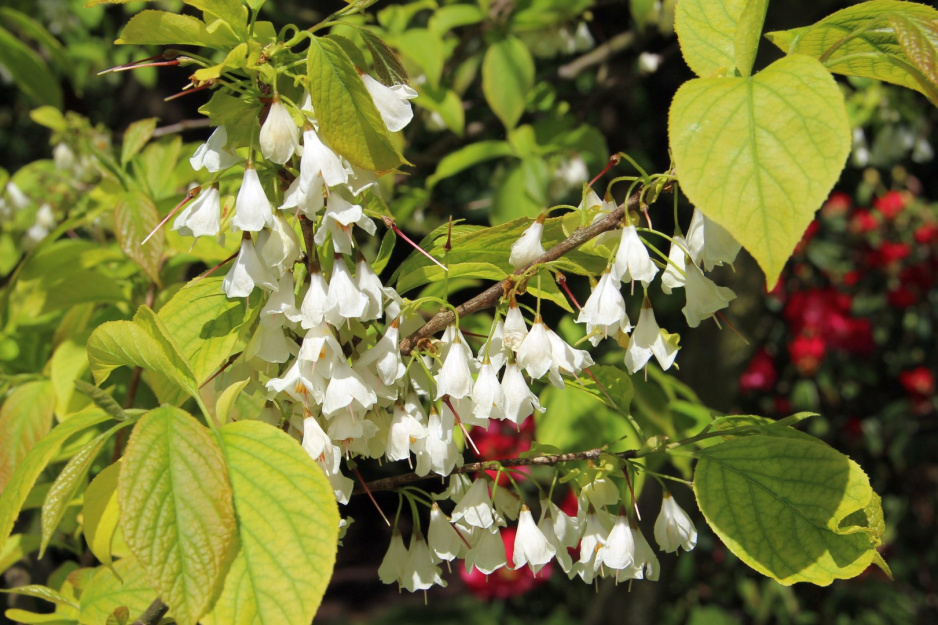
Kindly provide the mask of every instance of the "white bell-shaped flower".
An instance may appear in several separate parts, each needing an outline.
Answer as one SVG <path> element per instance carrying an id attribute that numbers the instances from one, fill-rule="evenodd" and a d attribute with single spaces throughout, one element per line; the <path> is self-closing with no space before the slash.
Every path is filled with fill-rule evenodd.
<path id="1" fill-rule="evenodd" d="M 295 303 L 293 275 L 285 272 L 278 282 L 278 289 L 271 294 L 260 313 L 260 318 L 276 321 L 277 325 L 282 325 L 286 321 L 297 323 L 303 318 Z"/>
<path id="2" fill-rule="evenodd" d="M 368 304 L 368 298 L 362 293 L 354 282 L 345 263 L 344 256 L 337 254 L 334 261 L 332 274 L 329 283 L 329 288 L 325 305 L 325 318 L 331 324 L 337 327 L 343 325 L 346 320 L 360 318 Z"/>
<path id="3" fill-rule="evenodd" d="M 617 572 L 627 570 L 633 566 L 635 559 L 635 544 L 631 528 L 628 519 L 625 515 L 619 514 L 603 545 L 600 549 L 597 559 L 603 567 Z"/>
<path id="4" fill-rule="evenodd" d="M 322 407 L 323 414 L 328 417 L 336 414 L 341 411 L 351 409 L 362 414 L 373 407 L 377 401 L 377 397 L 373 389 L 368 386 L 346 361 L 339 359 L 332 370 Z"/>
<path id="5" fill-rule="evenodd" d="M 428 589 L 435 585 L 444 587 L 448 584 L 441 576 L 442 571 L 433 561 L 429 548 L 423 536 L 417 533 L 411 540 L 407 562 L 401 578 L 401 586 L 411 592 Z"/>
<path id="6" fill-rule="evenodd" d="M 509 363 L 506 367 L 502 379 L 502 387 L 505 397 L 504 418 L 516 424 L 520 424 L 535 411 L 544 412 L 537 397 L 531 390 L 524 378 L 523 374 L 517 363 Z"/>
<path id="7" fill-rule="evenodd" d="M 325 184 L 330 187 L 348 183 L 349 172 L 343 164 L 341 158 L 330 148 L 324 144 L 312 127 L 308 127 L 303 134 L 303 152 L 300 165 L 300 173 L 301 185 L 308 190 L 317 176 L 321 177 Z"/>
<path id="8" fill-rule="evenodd" d="M 278 276 L 282 274 L 293 266 L 300 257 L 301 251 L 299 239 L 296 233 L 283 216 L 275 215 L 268 223 L 268 227 L 258 233 L 256 247 L 262 261 L 270 268 L 276 270 Z"/>
<path id="9" fill-rule="evenodd" d="M 397 84 L 391 87 L 387 87 L 366 74 L 360 74 L 363 82 L 389 131 L 396 132 L 404 128 L 413 119 L 413 111 L 409 100 L 417 97 L 417 92 L 407 85 Z"/>
<path id="10" fill-rule="evenodd" d="M 736 296 L 731 289 L 717 285 L 703 274 L 699 267 L 694 264 L 689 264 L 686 268 L 686 280 L 685 291 L 687 300 L 685 306 L 682 310 L 688 324 L 692 329 L 698 327 L 701 321 L 710 317 L 717 311 L 726 307 Z"/>
<path id="11" fill-rule="evenodd" d="M 273 217 L 271 206 L 253 164 L 249 161 L 246 166 L 241 186 L 238 193 L 235 204 L 235 215 L 231 221 L 233 227 L 243 231 L 252 232 L 259 232 L 272 221 Z"/>
<path id="12" fill-rule="evenodd" d="M 331 440 L 321 426 L 317 418 L 311 415 L 304 417 L 303 424 L 303 432 L 302 447 L 312 459 L 318 461 L 323 455 L 327 448 L 331 448 Z"/>
<path id="13" fill-rule="evenodd" d="M 299 136 L 299 129 L 278 94 L 274 94 L 267 117 L 260 130 L 259 137 L 259 143 L 263 157 L 278 164 L 284 164 L 292 157 L 298 144 Z"/>
<path id="14" fill-rule="evenodd" d="M 481 366 L 475 382 L 472 388 L 472 414 L 479 419 L 504 419 L 505 395 L 495 369 L 487 359 Z"/>
<path id="15" fill-rule="evenodd" d="M 688 249 L 694 262 L 707 271 L 711 271 L 714 267 L 726 263 L 732 264 L 741 248 L 740 244 L 721 226 L 708 218 L 696 208 L 686 235 Z"/>
<path id="16" fill-rule="evenodd" d="M 179 213 L 173 223 L 172 230 L 178 231 L 180 235 L 196 237 L 205 236 L 214 236 L 218 234 L 220 227 L 220 196 L 218 188 L 213 185 L 200 191 L 199 195 Z"/>
<path id="17" fill-rule="evenodd" d="M 406 371 L 399 348 L 399 318 L 395 318 L 388 327 L 384 335 L 375 346 L 367 350 L 359 360 L 359 364 L 375 367 L 379 377 L 385 385 L 391 386 L 403 377 Z"/>
<path id="18" fill-rule="evenodd" d="M 434 399 L 439 400 L 445 395 L 457 399 L 467 397 L 472 393 L 473 383 L 470 367 L 470 362 L 472 355 L 468 348 L 462 340 L 457 339 L 450 347 L 439 373 L 435 377 L 437 391 Z"/>
<path id="19" fill-rule="evenodd" d="M 355 281 L 359 289 L 368 298 L 368 304 L 360 319 L 363 321 L 382 318 L 383 310 L 382 306 L 384 294 L 383 289 L 383 285 L 379 277 L 376 275 L 371 266 L 362 256 L 360 256 L 356 264 Z"/>
<path id="20" fill-rule="evenodd" d="M 510 264 L 517 270 L 526 267 L 539 257 L 545 253 L 541 240 L 544 228 L 543 221 L 544 215 L 542 215 L 528 227 L 516 241 L 512 244 L 509 260 Z"/>
<path id="21" fill-rule="evenodd" d="M 675 360 L 678 350 L 676 341 L 667 340 L 657 323 L 654 313 L 649 301 L 645 299 L 637 324 L 631 336 L 625 358 L 625 363 L 631 375 L 644 367 L 653 354 L 664 371 L 669 369 Z M 672 339 L 677 335 L 671 335 Z"/>
<path id="22" fill-rule="evenodd" d="M 552 330 L 548 329 L 547 334 L 551 347 L 551 359 L 552 363 L 549 372 L 549 381 L 558 388 L 565 388 L 561 373 L 577 377 L 584 368 L 591 366 L 594 362 L 588 351 L 573 348 Z"/>
<path id="23" fill-rule="evenodd" d="M 269 317 L 262 317 L 252 338 L 248 343 L 245 349 L 245 357 L 250 360 L 256 357 L 271 363 L 284 363 L 295 353 L 296 349 L 295 343 L 286 338 L 280 319 L 273 319 Z"/>
<path id="24" fill-rule="evenodd" d="M 569 516 L 554 503 L 548 500 L 542 500 L 541 503 L 542 510 L 546 510 L 545 516 L 550 518 L 551 524 L 555 534 L 564 546 L 566 548 L 574 548 L 580 540 L 581 536 L 581 530 L 579 520 L 575 517 Z"/>
<path id="25" fill-rule="evenodd" d="M 495 372 L 500 371 L 507 361 L 509 351 L 504 343 L 504 323 L 500 318 L 491 330 L 489 340 L 481 346 L 477 355 L 477 361 L 481 363 L 488 358 Z"/>
<path id="26" fill-rule="evenodd" d="M 504 325 L 504 336 L 503 341 L 505 346 L 513 351 L 517 352 L 528 333 L 528 329 L 526 323 L 518 305 L 512 300 L 505 318 Z"/>
<path id="27" fill-rule="evenodd" d="M 634 519 L 629 519 L 635 546 L 635 553 L 633 565 L 624 571 L 625 578 L 640 579 L 647 579 L 653 581 L 657 581 L 660 571 L 660 565 L 657 557 L 638 527 Z M 623 576 L 618 575 L 616 579 L 621 579 Z"/>
<path id="28" fill-rule="evenodd" d="M 551 544 L 535 523 L 528 507 L 523 504 L 519 515 L 517 531 L 515 537 L 513 553 L 514 568 L 519 569 L 526 564 L 530 565 L 531 571 L 535 574 L 554 557 L 557 552 L 555 547 Z"/>
<path id="29" fill-rule="evenodd" d="M 551 343 L 547 327 L 540 318 L 536 318 L 534 324 L 522 342 L 517 353 L 518 364 L 534 379 L 539 379 L 546 374 L 554 363 Z"/>
<path id="30" fill-rule="evenodd" d="M 457 463 L 461 461 L 461 455 L 453 440 L 451 427 L 445 430 L 442 426 L 442 417 L 432 408 L 428 417 L 427 430 L 427 436 L 417 441 L 412 447 L 417 459 L 415 473 L 422 476 L 427 474 L 431 471 L 440 475 L 449 475 Z"/>
<path id="31" fill-rule="evenodd" d="M 395 402 L 392 419 L 388 433 L 388 439 L 385 454 L 389 461 L 395 461 L 409 459 L 411 450 L 417 441 L 427 436 L 426 417 L 414 411 L 408 411 L 401 402 Z"/>
<path id="32" fill-rule="evenodd" d="M 466 553 L 467 549 L 466 543 L 462 540 L 436 502 L 431 505 L 428 534 L 427 538 L 430 550 L 437 559 L 449 561 Z"/>
<path id="33" fill-rule="evenodd" d="M 378 569 L 378 575 L 380 580 L 385 584 L 400 583 L 409 559 L 409 554 L 399 530 L 395 527 L 393 531 L 389 547 Z"/>
<path id="34" fill-rule="evenodd" d="M 579 575 L 584 582 L 591 583 L 600 564 L 598 560 L 599 551 L 604 545 L 613 524 L 608 522 L 609 514 L 601 511 L 590 510 L 586 517 L 583 534 L 580 542 L 579 559 L 572 569 L 573 573 Z"/>
<path id="35" fill-rule="evenodd" d="M 479 539 L 468 552 L 465 557 L 466 572 L 471 572 L 472 568 L 476 568 L 485 575 L 489 575 L 500 568 L 506 566 L 507 560 L 504 543 L 500 533 L 496 526 L 489 529 L 481 529 Z"/>
<path id="36" fill-rule="evenodd" d="M 664 491 L 662 506 L 654 527 L 655 539 L 662 550 L 668 553 L 676 552 L 680 546 L 686 551 L 691 551 L 697 544 L 697 533 L 694 523 L 686 512 L 678 505 L 669 492 Z"/>
<path id="37" fill-rule="evenodd" d="M 489 481 L 485 478 L 477 478 L 470 488 L 454 508 L 451 518 L 454 523 L 458 522 L 468 527 L 488 528 L 495 523 L 492 500 L 489 493 Z"/>
<path id="38" fill-rule="evenodd" d="M 581 502 L 588 502 L 593 508 L 598 510 L 604 507 L 614 505 L 618 503 L 620 499 L 619 489 L 612 480 L 607 477 L 598 477 L 585 485 L 582 489 L 580 495 Z"/>
<path id="39" fill-rule="evenodd" d="M 617 334 L 620 329 L 627 333 L 630 328 L 630 321 L 626 313 L 625 302 L 620 289 L 620 282 L 613 274 L 610 268 L 601 276 L 596 286 L 578 314 L 576 322 L 586 324 L 591 343 L 596 346 L 602 338 Z"/>
<path id="40" fill-rule="evenodd" d="M 661 288 L 664 293 L 669 294 L 676 288 L 683 288 L 685 284 L 686 263 L 686 259 L 688 252 L 688 244 L 685 238 L 679 234 L 675 234 L 672 238 L 669 254 L 669 262 L 662 275 Z"/>
<path id="41" fill-rule="evenodd" d="M 343 505 L 347 503 L 354 487 L 354 482 L 342 473 L 341 468 L 342 450 L 339 446 L 331 445 L 331 451 L 327 449 L 323 456 L 325 461 L 322 465 L 327 478 L 338 502 Z"/>
<path id="42" fill-rule="evenodd" d="M 297 211 L 314 221 L 317 214 L 325 205 L 325 199 L 323 191 L 323 181 L 321 176 L 316 176 L 306 187 L 302 183 L 302 177 L 295 178 L 284 193 L 283 203 L 279 206 L 279 210 L 286 211 Z"/>
<path id="43" fill-rule="evenodd" d="M 542 500 L 542 516 L 537 526 L 547 541 L 554 547 L 556 559 L 564 573 L 569 573 L 572 567 L 572 559 L 568 551 L 566 546 L 555 533 L 550 511 L 544 507 L 544 503 Z"/>
<path id="44" fill-rule="evenodd" d="M 659 270 L 652 260 L 634 225 L 628 225 L 623 228 L 619 245 L 614 262 L 614 271 L 619 277 L 622 282 L 640 281 L 646 288 Z"/>
<path id="45" fill-rule="evenodd" d="M 216 128 L 206 141 L 198 147 L 189 160 L 192 168 L 197 171 L 204 167 L 208 172 L 213 173 L 229 168 L 238 162 L 238 157 L 226 149 L 227 139 L 227 132 L 225 126 L 221 125 Z"/>
<path id="46" fill-rule="evenodd" d="M 304 329 L 309 329 L 318 325 L 323 322 L 326 310 L 326 303 L 329 285 L 319 269 L 318 268 L 309 274 L 310 280 L 309 286 L 301 304 L 301 324 Z"/>
<path id="47" fill-rule="evenodd" d="M 249 239 L 242 239 L 239 253 L 223 282 L 223 289 L 228 298 L 243 297 L 248 297 L 256 285 L 271 291 L 278 288 L 276 279 L 262 263 L 255 249 L 253 242 Z"/>

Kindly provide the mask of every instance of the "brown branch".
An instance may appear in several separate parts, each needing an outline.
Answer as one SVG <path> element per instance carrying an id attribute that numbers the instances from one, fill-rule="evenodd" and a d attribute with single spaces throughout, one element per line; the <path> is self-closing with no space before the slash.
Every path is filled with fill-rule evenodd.
<path id="1" fill-rule="evenodd" d="M 554 261 L 599 235 L 616 228 L 624 215 L 626 209 L 638 208 L 640 193 L 635 191 L 628 199 L 624 206 L 620 206 L 585 228 L 579 228 L 567 238 L 557 244 L 526 267 L 517 270 L 510 276 L 459 306 L 457 310 L 460 318 L 487 308 L 494 307 L 500 299 L 513 285 L 513 281 L 535 265 L 548 263 Z M 439 312 L 417 331 L 400 341 L 399 346 L 402 356 L 408 356 L 420 340 L 431 336 L 442 330 L 455 321 L 456 316 L 451 310 Z"/>
<path id="2" fill-rule="evenodd" d="M 208 118 L 200 118 L 198 119 L 184 120 L 177 123 L 157 128 L 153 132 L 151 137 L 155 139 L 164 136 L 189 130 L 210 127 L 212 121 Z"/>
<path id="3" fill-rule="evenodd" d="M 634 32 L 626 31 L 615 36 L 584 55 L 558 68 L 558 77 L 565 79 L 571 79 L 576 77 L 583 71 L 591 66 L 600 64 L 631 46 L 635 39 Z"/>
<path id="4" fill-rule="evenodd" d="M 596 448 L 590 450 L 552 455 L 529 457 L 520 457 L 497 460 L 489 460 L 467 464 L 454 468 L 450 475 L 455 474 L 475 473 L 479 471 L 522 466 L 552 466 L 565 462 L 585 460 L 598 460 L 603 453 L 609 453 L 603 448 Z M 429 474 L 421 476 L 411 472 L 396 476 L 378 479 L 364 484 L 356 484 L 352 494 L 361 494 L 378 491 L 391 490 L 404 485 L 440 477 L 436 474 Z M 637 457 L 637 450 L 628 450 L 610 454 L 622 459 L 632 459 Z"/>
<path id="5" fill-rule="evenodd" d="M 160 620 L 169 610 L 169 606 L 162 602 L 161 598 L 156 598 L 141 616 L 134 621 L 132 625 L 156 625 Z"/>

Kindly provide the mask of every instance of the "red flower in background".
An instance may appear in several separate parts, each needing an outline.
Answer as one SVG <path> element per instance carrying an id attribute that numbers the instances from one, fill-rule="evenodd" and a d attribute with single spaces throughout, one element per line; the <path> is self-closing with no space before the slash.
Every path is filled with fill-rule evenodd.
<path id="1" fill-rule="evenodd" d="M 824 340 L 819 336 L 810 336 L 802 335 L 797 337 L 788 344 L 788 348 L 791 360 L 801 375 L 808 377 L 812 376 L 818 369 L 827 351 L 827 346 Z"/>
<path id="2" fill-rule="evenodd" d="M 795 254 L 799 254 L 803 252 L 805 247 L 806 247 L 818 232 L 820 229 L 820 222 L 816 219 L 810 223 L 804 233 L 801 239 L 797 245 L 794 251 Z"/>
<path id="3" fill-rule="evenodd" d="M 916 229 L 914 232 L 914 237 L 917 242 L 922 245 L 931 244 L 938 242 L 938 223 L 933 222 L 924 224 Z"/>
<path id="4" fill-rule="evenodd" d="M 821 209 L 821 213 L 824 218 L 831 218 L 843 215 L 850 209 L 852 202 L 849 195 L 841 191 L 833 191 Z"/>
<path id="5" fill-rule="evenodd" d="M 849 223 L 849 228 L 852 233 L 859 235 L 873 231 L 879 228 L 879 223 L 875 215 L 866 209 L 858 209 L 853 214 Z"/>
<path id="6" fill-rule="evenodd" d="M 881 213 L 888 220 L 893 220 L 900 214 L 905 207 L 907 202 L 906 195 L 898 191 L 890 191 L 878 198 L 874 199 L 873 203 L 873 207 Z"/>
<path id="7" fill-rule="evenodd" d="M 904 371 L 899 374 L 899 381 L 903 387 L 910 396 L 922 398 L 929 398 L 934 395 L 935 389 L 935 380 L 933 372 L 926 367 L 921 366 L 913 369 Z"/>
<path id="8" fill-rule="evenodd" d="M 487 576 L 477 569 L 473 568 L 471 572 L 467 573 L 464 568 L 460 568 L 460 576 L 471 593 L 482 600 L 506 599 L 524 594 L 533 588 L 545 582 L 551 577 L 553 569 L 553 562 L 546 564 L 535 576 L 527 565 L 517 570 L 508 567 L 513 566 L 513 550 L 516 532 L 515 528 L 509 527 L 501 529 L 501 536 L 504 542 L 508 565 L 499 569 Z"/>
<path id="9" fill-rule="evenodd" d="M 911 247 L 905 243 L 899 243 L 888 241 L 883 241 L 878 249 L 868 254 L 867 263 L 870 267 L 877 268 L 887 267 L 895 264 L 909 256 L 911 252 Z"/>
<path id="10" fill-rule="evenodd" d="M 750 361 L 746 371 L 740 376 L 739 383 L 740 390 L 744 392 L 753 392 L 755 391 L 766 392 L 773 388 L 777 379 L 777 372 L 772 358 L 763 347 L 755 353 Z"/>
<path id="11" fill-rule="evenodd" d="M 518 428 L 509 421 L 492 420 L 486 429 L 476 428 L 470 433 L 482 460 L 494 460 L 518 456 L 522 453 L 528 451 L 534 438 L 534 430 L 535 426 L 533 417 L 527 417 Z M 509 484 L 508 476 L 502 472 L 487 470 L 487 474 L 494 479 L 499 474 L 498 482 L 501 487 Z M 524 473 L 529 471 L 531 467 L 522 467 L 518 470 Z"/>

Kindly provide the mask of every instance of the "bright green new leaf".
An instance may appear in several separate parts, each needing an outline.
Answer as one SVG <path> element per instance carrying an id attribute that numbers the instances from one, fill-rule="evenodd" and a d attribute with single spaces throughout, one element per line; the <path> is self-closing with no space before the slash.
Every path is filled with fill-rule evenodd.
<path id="1" fill-rule="evenodd" d="M 788 54 L 800 53 L 819 58 L 830 72 L 873 78 L 919 91 L 927 96 L 934 104 L 938 105 L 938 78 L 935 73 L 936 20 L 938 20 L 938 10 L 923 4 L 893 0 L 875 0 L 855 5 L 834 13 L 810 26 L 790 30 L 767 33 L 767 38 Z"/>
<path id="2" fill-rule="evenodd" d="M 392 86 L 396 84 L 407 84 L 409 80 L 407 71 L 396 54 L 382 39 L 366 28 L 362 28 L 357 31 L 366 45 L 372 57 L 375 72 L 379 81 L 388 86 Z"/>
<path id="3" fill-rule="evenodd" d="M 44 380 L 25 383 L 15 388 L 7 397 L 0 409 L 0 493 L 4 492 L 19 464 L 37 442 L 45 436 L 51 429 L 56 400 L 52 383 Z"/>
<path id="4" fill-rule="evenodd" d="M 190 5 L 203 11 L 205 22 L 209 24 L 214 20 L 220 20 L 226 24 L 234 34 L 242 36 L 246 34 L 248 11 L 240 0 L 184 0 L 186 4 Z M 212 31 L 211 24 L 208 31 Z"/>
<path id="5" fill-rule="evenodd" d="M 108 392 L 96 386 L 80 380 L 74 380 L 74 386 L 78 391 L 91 399 L 96 406 L 117 420 L 123 421 L 129 418 L 126 412 Z M 87 357 L 85 353 L 86 364 L 87 366 Z"/>
<path id="6" fill-rule="evenodd" d="M 226 297 L 221 287 L 223 277 L 211 277 L 191 282 L 177 292 L 161 309 L 158 316 L 162 321 L 168 334 L 173 337 L 183 355 L 190 363 L 196 380 L 201 384 L 217 371 L 228 359 L 234 351 L 240 339 L 239 332 L 244 324 L 251 319 L 246 314 L 243 301 Z"/>
<path id="7" fill-rule="evenodd" d="M 822 585 L 858 575 L 874 560 L 875 548 L 881 541 L 882 528 L 875 526 L 875 513 L 863 519 L 853 513 L 867 509 L 873 497 L 868 478 L 856 463 L 827 445 L 802 438 L 757 435 L 733 439 L 699 451 L 694 480 L 694 488 L 700 508 L 711 527 L 734 554 L 758 571 L 786 585 L 801 581 Z"/>
<path id="8" fill-rule="evenodd" d="M 18 88 L 38 105 L 48 105 L 57 108 L 62 108 L 62 93 L 57 79 L 39 55 L 6 29 L 0 27 L 0 63 L 10 75 Z"/>
<path id="9" fill-rule="evenodd" d="M 131 435 L 122 461 L 118 486 L 118 499 L 121 512 L 120 527 L 127 544 L 145 572 L 148 581 L 167 605 L 171 606 L 178 622 L 192 625 L 208 611 L 224 576 L 226 559 L 235 532 L 235 517 L 224 457 L 207 429 L 185 412 L 169 405 L 152 410 L 140 419 Z"/>
<path id="10" fill-rule="evenodd" d="M 88 404 L 80 399 L 73 404 L 75 381 L 86 373 L 88 368 L 87 351 L 83 340 L 76 336 L 78 340 L 68 339 L 62 342 L 56 347 L 49 364 L 49 376 L 54 388 L 54 393 L 56 401 L 55 412 L 61 419 L 74 412 Z"/>
<path id="11" fill-rule="evenodd" d="M 741 76 L 746 77 L 750 76 L 757 52 L 769 0 L 748 0 L 739 19 L 734 38 L 734 59 L 736 67 Z"/>
<path id="12" fill-rule="evenodd" d="M 0 495 L 0 552 L 1 554 L 22 506 L 39 476 L 47 465 L 58 452 L 63 443 L 74 434 L 108 420 L 109 416 L 96 408 L 73 415 L 56 427 L 33 446 L 22 460 L 18 462 L 7 486 Z"/>
<path id="13" fill-rule="evenodd" d="M 195 17 L 155 10 L 145 10 L 133 16 L 124 28 L 120 36 L 115 42 L 116 44 L 155 45 L 193 45 L 209 47 L 219 47 L 228 43 L 237 43 L 219 33 L 209 33 L 204 22 Z"/>
<path id="14" fill-rule="evenodd" d="M 479 163 L 496 158 L 511 156 L 515 153 L 508 142 L 501 140 L 486 140 L 472 143 L 448 154 L 441 159 L 435 171 L 427 180 L 427 185 L 430 189 L 441 180 L 452 176 Z"/>
<path id="15" fill-rule="evenodd" d="M 251 381 L 249 378 L 232 384 L 221 393 L 216 402 L 216 417 L 219 423 L 224 424 L 230 420 L 229 415 L 238 397 L 244 389 Z"/>
<path id="16" fill-rule="evenodd" d="M 329 145 L 352 163 L 366 170 L 381 172 L 393 170 L 405 162 L 391 140 L 386 127 L 354 65 L 338 43 L 329 39 L 314 36 L 310 42 L 307 59 L 308 87 L 320 126 L 320 132 Z"/>
<path id="17" fill-rule="evenodd" d="M 50 587 L 36 584 L 15 587 L 8 590 L 3 590 L 2 592 L 41 599 L 54 604 L 59 608 L 72 614 L 77 617 L 79 605 L 74 599 L 67 597 L 58 591 Z M 67 615 L 57 610 L 57 614 L 61 619 Z"/>
<path id="18" fill-rule="evenodd" d="M 41 523 L 42 541 L 40 547 L 40 559 L 58 526 L 67 508 L 84 482 L 91 467 L 104 445 L 116 431 L 130 424 L 126 422 L 114 427 L 96 437 L 84 445 L 69 460 L 57 476 L 46 496 L 42 505 L 41 514 Z"/>
<path id="19" fill-rule="evenodd" d="M 450 4 L 435 8 L 429 20 L 428 25 L 429 30 L 441 37 L 454 28 L 475 24 L 483 20 L 485 15 L 479 6 L 472 4 Z"/>
<path id="20" fill-rule="evenodd" d="M 534 86 L 535 70 L 534 62 L 526 45 L 516 37 L 510 35 L 492 44 L 485 53 L 482 66 L 482 85 L 485 98 L 492 110 L 509 131 L 514 128 L 524 111 L 529 93 Z"/>
<path id="21" fill-rule="evenodd" d="M 151 198 L 139 191 L 131 191 L 121 196 L 114 207 L 114 228 L 115 236 L 122 251 L 144 271 L 156 285 L 161 285 L 160 274 L 165 238 L 163 229 L 157 230 L 149 239 L 145 245 L 141 243 L 156 227 L 160 220 L 159 211 Z"/>
<path id="22" fill-rule="evenodd" d="M 723 227 L 752 254 L 762 268 L 769 286 L 774 285 L 793 249 L 841 173 L 851 146 L 851 130 L 840 88 L 820 62 L 802 55 L 793 55 L 777 61 L 753 77 L 696 79 L 686 82 L 678 91 L 671 104 L 669 128 L 670 144 L 684 193 L 705 215 Z"/>
<path id="23" fill-rule="evenodd" d="M 143 568 L 131 556 L 115 562 L 113 571 L 107 567 L 99 567 L 82 592 L 80 613 L 78 618 L 80 625 L 107 625 L 108 618 L 119 606 L 126 606 L 134 618 L 143 613 L 155 598 L 154 591 L 146 580 Z M 175 617 L 175 609 L 169 613 Z"/>
<path id="24" fill-rule="evenodd" d="M 334 493 L 322 470 L 302 449 L 296 441 L 278 429 L 258 421 L 240 421 L 222 426 L 217 432 L 227 462 L 237 516 L 241 548 L 226 578 L 224 589 L 211 614 L 203 620 L 209 625 L 308 625 L 316 612 L 333 570 L 338 536 L 339 515 Z"/>
<path id="25" fill-rule="evenodd" d="M 112 566 L 112 543 L 119 524 L 120 512 L 117 496 L 117 487 L 121 464 L 117 462 L 104 469 L 92 480 L 85 492 L 82 514 L 83 522 L 83 533 L 88 547 L 98 560 L 107 566 Z"/>
<path id="26" fill-rule="evenodd" d="M 738 23 L 749 0 L 725 0 L 718 2 L 711 0 L 682 0 L 676 4 L 675 17 L 675 28 L 684 59 L 693 72 L 702 77 L 710 77 L 718 74 L 733 75 L 736 65 L 735 41 Z"/>
<path id="27" fill-rule="evenodd" d="M 147 118 L 136 121 L 129 125 L 124 134 L 121 150 L 121 165 L 124 166 L 143 148 L 150 139 L 156 127 L 158 118 L 155 117 L 151 118 Z"/>
<path id="28" fill-rule="evenodd" d="M 89 337 L 87 347 L 90 366 L 96 383 L 101 385 L 114 369 L 120 366 L 137 366 L 160 377 L 153 380 L 154 390 L 162 401 L 169 403 L 180 401 L 187 394 L 198 395 L 198 387 L 189 366 L 168 348 L 166 343 L 157 339 L 143 327 L 131 321 L 117 321 L 100 324 Z"/>
<path id="29" fill-rule="evenodd" d="M 30 117 L 33 121 L 54 131 L 63 132 L 67 129 L 67 123 L 62 113 L 57 108 L 50 106 L 42 106 L 29 112 Z"/>

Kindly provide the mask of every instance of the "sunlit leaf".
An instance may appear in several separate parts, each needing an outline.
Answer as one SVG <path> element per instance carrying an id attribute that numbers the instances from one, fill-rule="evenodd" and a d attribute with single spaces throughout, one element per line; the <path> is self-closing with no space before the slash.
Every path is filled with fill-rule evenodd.
<path id="1" fill-rule="evenodd" d="M 693 72 L 702 77 L 710 77 L 718 74 L 733 75 L 736 65 L 735 39 L 739 20 L 749 0 L 726 0 L 719 2 L 708 0 L 682 0 L 676 4 L 675 15 L 675 29 L 684 59 Z"/>
<path id="2" fill-rule="evenodd" d="M 49 381 L 36 381 L 23 384 L 15 388 L 7 397 L 0 409 L 0 494 L 4 491 L 19 464 L 35 444 L 51 430 L 56 397 L 52 385 Z"/>
<path id="3" fill-rule="evenodd" d="M 482 84 L 485 98 L 494 113 L 509 130 L 514 128 L 524 111 L 529 93 L 534 85 L 535 66 L 530 52 L 525 44 L 517 38 L 510 35 L 490 45 L 484 56 L 482 67 Z"/>

